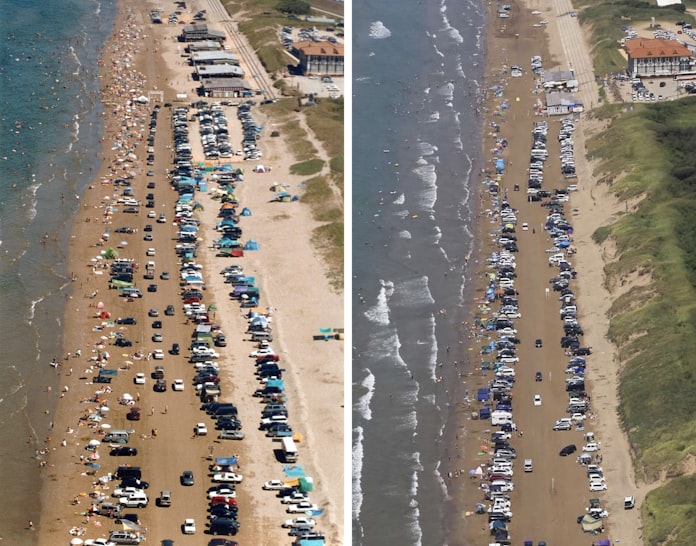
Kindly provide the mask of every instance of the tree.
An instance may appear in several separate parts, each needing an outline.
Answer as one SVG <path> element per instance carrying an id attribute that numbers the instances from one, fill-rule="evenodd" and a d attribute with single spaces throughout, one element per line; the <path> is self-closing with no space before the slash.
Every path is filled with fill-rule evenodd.
<path id="1" fill-rule="evenodd" d="M 303 15 L 307 15 L 311 12 L 311 7 L 309 3 L 302 0 L 281 0 L 276 6 L 277 10 L 285 14 Z"/>

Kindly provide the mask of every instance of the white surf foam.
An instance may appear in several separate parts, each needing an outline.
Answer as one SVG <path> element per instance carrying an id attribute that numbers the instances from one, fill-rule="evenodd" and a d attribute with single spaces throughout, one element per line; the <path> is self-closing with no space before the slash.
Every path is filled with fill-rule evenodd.
<path id="1" fill-rule="evenodd" d="M 352 515 L 354 521 L 359 521 L 363 499 L 362 484 L 362 474 L 364 450 L 363 446 L 364 438 L 363 428 L 357 425 L 353 430 L 352 461 L 352 505 Z"/>
<path id="2" fill-rule="evenodd" d="M 399 232 L 399 237 L 405 239 L 411 239 L 412 237 L 411 233 L 407 230 L 403 230 Z"/>
<path id="3" fill-rule="evenodd" d="M 371 22 L 369 36 L 375 39 L 384 39 L 390 37 L 392 33 L 381 21 L 377 21 L 372 23 Z"/>
<path id="4" fill-rule="evenodd" d="M 354 404 L 354 409 L 363 419 L 368 421 L 372 419 L 372 411 L 371 413 L 370 403 L 373 397 L 375 388 L 375 377 L 368 368 L 364 371 L 368 373 L 360 383 L 360 387 L 366 390 L 364 394 L 358 397 Z"/>
<path id="5" fill-rule="evenodd" d="M 365 317 L 372 322 L 386 326 L 390 324 L 388 300 L 393 293 L 394 287 L 393 282 L 380 280 L 381 287 L 377 297 L 377 301 L 375 305 L 369 308 L 364 314 Z"/>

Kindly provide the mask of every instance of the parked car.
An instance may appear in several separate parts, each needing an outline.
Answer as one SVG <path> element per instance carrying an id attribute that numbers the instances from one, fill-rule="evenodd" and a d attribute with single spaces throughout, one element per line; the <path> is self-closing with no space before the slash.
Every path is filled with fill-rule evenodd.
<path id="1" fill-rule="evenodd" d="M 215 473 L 212 477 L 212 481 L 218 483 L 241 483 L 243 479 L 242 475 L 231 472 L 221 472 Z"/>
<path id="2" fill-rule="evenodd" d="M 266 482 L 265 482 L 262 487 L 265 490 L 278 490 L 282 489 L 286 487 L 283 481 L 281 480 L 271 480 Z"/>
<path id="3" fill-rule="evenodd" d="M 137 456 L 138 452 L 137 448 L 124 446 L 119 446 L 121 447 L 116 447 L 111 450 L 110 453 L 111 456 Z"/>

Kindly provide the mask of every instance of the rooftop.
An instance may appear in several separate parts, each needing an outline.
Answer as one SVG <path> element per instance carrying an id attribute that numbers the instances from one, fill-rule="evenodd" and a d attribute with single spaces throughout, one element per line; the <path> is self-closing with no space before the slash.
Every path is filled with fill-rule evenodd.
<path id="1" fill-rule="evenodd" d="M 633 58 L 668 57 L 691 57 L 692 54 L 690 50 L 679 42 L 674 40 L 662 39 L 656 39 L 636 38 L 625 41 L 625 48 L 629 56 Z"/>

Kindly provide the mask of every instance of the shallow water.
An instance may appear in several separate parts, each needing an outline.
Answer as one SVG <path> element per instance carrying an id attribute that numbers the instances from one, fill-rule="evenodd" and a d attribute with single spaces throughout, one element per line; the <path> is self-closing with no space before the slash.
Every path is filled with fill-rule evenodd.
<path id="1" fill-rule="evenodd" d="M 363 8 L 357 3 L 354 10 L 354 83 L 353 158 L 359 158 L 353 169 L 353 307 L 354 311 L 353 398 L 353 544 L 447 544 L 446 515 L 449 497 L 442 475 L 443 440 L 452 396 L 450 383 L 458 373 L 453 361 L 465 366 L 458 344 L 467 286 L 467 259 L 472 250 L 473 205 L 469 197 L 478 190 L 476 161 L 480 150 L 480 129 L 476 109 L 483 66 L 484 12 L 478 1 L 456 6 L 444 0 L 437 4 L 418 4 L 407 10 L 395 2 L 379 1 Z"/>
<path id="2" fill-rule="evenodd" d="M 0 377 L 0 478 L 2 483 L 0 536 L 14 544 L 27 544 L 26 522 L 38 520 L 40 470 L 35 450 L 44 448 L 43 439 L 49 434 L 55 395 L 45 391 L 57 383 L 56 371 L 47 364 L 61 353 L 61 324 L 65 302 L 71 288 L 67 263 L 67 246 L 71 222 L 79 206 L 79 196 L 98 167 L 101 107 L 98 100 L 97 58 L 114 24 L 115 1 L 59 0 L 47 4 L 38 0 L 1 0 L 0 45 L 0 285 L 4 304 L 0 309 L 0 365 L 5 371 Z"/>

